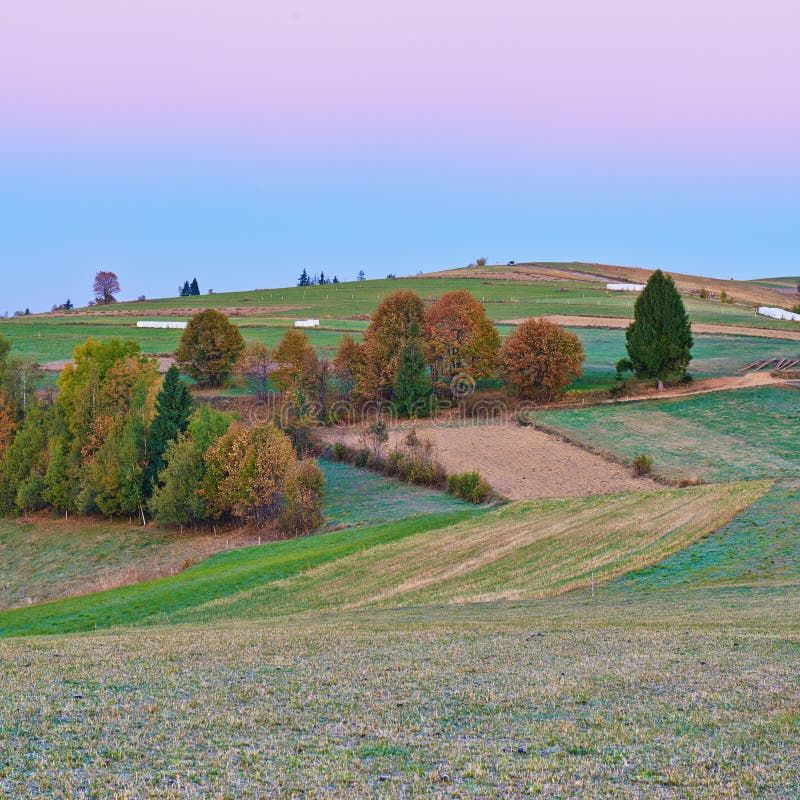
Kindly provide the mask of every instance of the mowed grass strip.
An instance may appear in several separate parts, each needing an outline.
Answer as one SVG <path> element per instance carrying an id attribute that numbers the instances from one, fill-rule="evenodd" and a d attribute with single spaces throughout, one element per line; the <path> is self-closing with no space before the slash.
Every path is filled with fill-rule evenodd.
<path id="1" fill-rule="evenodd" d="M 56 601 L 0 613 L 0 636 L 29 635 L 86 631 L 120 625 L 132 625 L 167 619 L 166 615 L 272 581 L 278 581 L 333 560 L 342 558 L 360 550 L 433 529 L 439 529 L 487 512 L 468 508 L 463 510 L 422 516 L 388 524 L 335 532 L 240 549 L 219 554 L 177 575 L 103 592 Z"/>
<path id="2" fill-rule="evenodd" d="M 382 544 L 283 580 L 170 617 L 171 621 L 204 622 L 232 617 L 271 616 L 313 610 L 333 610 L 356 607 L 542 598 L 589 585 L 593 573 L 598 584 L 665 558 L 725 524 L 769 490 L 768 482 L 751 482 L 558 501 L 518 502 L 446 528 L 425 530 L 413 536 Z"/>

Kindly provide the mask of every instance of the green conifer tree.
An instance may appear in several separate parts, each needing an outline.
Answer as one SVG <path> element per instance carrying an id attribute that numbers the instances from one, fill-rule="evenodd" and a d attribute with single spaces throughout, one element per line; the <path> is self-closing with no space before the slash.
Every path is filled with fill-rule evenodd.
<path id="1" fill-rule="evenodd" d="M 684 304 L 672 279 L 660 270 L 656 270 L 637 299 L 634 308 L 634 320 L 628 328 L 626 334 L 628 361 L 624 365 L 631 369 L 638 378 L 657 380 L 659 392 L 663 389 L 664 381 L 680 379 L 685 376 L 690 359 L 693 342 L 691 327 Z"/>
<path id="2" fill-rule="evenodd" d="M 200 294 L 199 286 L 196 277 L 192 281 L 189 288 L 190 288 L 189 294 L 192 296 L 199 296 Z"/>
<path id="3" fill-rule="evenodd" d="M 409 329 L 409 339 L 400 354 L 398 368 L 393 388 L 393 400 L 400 414 L 413 418 L 424 414 L 429 403 L 432 393 L 432 387 L 419 339 L 419 325 L 413 321 Z"/>
<path id="4" fill-rule="evenodd" d="M 191 415 L 194 409 L 194 401 L 186 383 L 181 380 L 178 368 L 172 365 L 165 375 L 162 387 L 156 398 L 156 412 L 151 425 L 148 443 L 148 464 L 145 476 L 146 491 L 151 492 L 158 474 L 164 468 L 164 457 L 168 444 L 177 438 L 179 434 L 187 429 Z"/>

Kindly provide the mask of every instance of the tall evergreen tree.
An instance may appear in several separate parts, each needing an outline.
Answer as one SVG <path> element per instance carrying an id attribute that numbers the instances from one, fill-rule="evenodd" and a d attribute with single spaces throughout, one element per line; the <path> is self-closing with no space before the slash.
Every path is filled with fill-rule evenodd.
<path id="1" fill-rule="evenodd" d="M 190 296 L 190 286 L 188 280 L 186 280 L 183 285 L 183 286 L 180 290 L 180 297 Z"/>
<path id="2" fill-rule="evenodd" d="M 693 345 L 691 327 L 684 304 L 672 279 L 660 270 L 656 270 L 637 299 L 634 308 L 634 320 L 627 329 L 626 336 L 628 360 L 620 365 L 631 369 L 638 378 L 657 380 L 659 392 L 663 389 L 664 381 L 683 378 L 692 357 L 690 352 Z"/>
<path id="3" fill-rule="evenodd" d="M 400 353 L 398 369 L 393 388 L 393 400 L 400 414 L 413 418 L 424 415 L 432 394 L 432 387 L 423 355 L 419 335 L 419 327 L 417 322 L 412 322 L 410 327 L 408 340 Z"/>
<path id="4" fill-rule="evenodd" d="M 334 275 L 332 281 L 333 284 L 338 284 L 339 282 L 339 281 L 338 277 Z"/>
<path id="5" fill-rule="evenodd" d="M 309 277 L 305 268 L 304 268 L 302 272 L 298 281 L 298 286 L 305 287 L 310 285 L 310 281 Z"/>
<path id="6" fill-rule="evenodd" d="M 196 277 L 192 281 L 189 288 L 190 289 L 189 294 L 192 296 L 199 296 L 200 294 L 199 286 Z"/>
<path id="7" fill-rule="evenodd" d="M 177 438 L 179 434 L 187 429 L 190 417 L 194 409 L 194 401 L 186 383 L 181 380 L 178 368 L 173 364 L 166 373 L 161 389 L 156 398 L 156 412 L 151 425 L 148 446 L 148 463 L 145 474 L 145 483 L 146 491 L 151 491 L 159 473 L 164 467 L 164 457 L 168 444 Z"/>
<path id="8" fill-rule="evenodd" d="M 319 279 L 319 285 L 325 285 L 328 283 L 328 279 L 325 276 L 325 274 L 323 270 L 320 274 Z"/>

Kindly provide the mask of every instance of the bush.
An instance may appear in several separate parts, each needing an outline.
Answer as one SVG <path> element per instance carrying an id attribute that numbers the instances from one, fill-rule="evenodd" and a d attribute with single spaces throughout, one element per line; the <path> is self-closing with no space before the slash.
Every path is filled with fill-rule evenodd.
<path id="1" fill-rule="evenodd" d="M 653 460 L 648 454 L 640 453 L 634 458 L 632 463 L 635 476 L 639 477 L 647 475 L 651 473 L 653 468 Z"/>
<path id="2" fill-rule="evenodd" d="M 447 491 L 451 494 L 476 504 L 484 503 L 491 497 L 492 493 L 491 487 L 483 480 L 479 472 L 467 472 L 463 473 L 450 475 L 447 479 Z"/>
<path id="3" fill-rule="evenodd" d="M 332 457 L 334 461 L 341 462 L 347 460 L 347 451 L 343 443 L 338 442 L 333 445 Z"/>
<path id="4" fill-rule="evenodd" d="M 370 453 L 368 449 L 362 449 L 356 452 L 353 463 L 355 467 L 361 468 L 365 468 L 368 464 Z"/>

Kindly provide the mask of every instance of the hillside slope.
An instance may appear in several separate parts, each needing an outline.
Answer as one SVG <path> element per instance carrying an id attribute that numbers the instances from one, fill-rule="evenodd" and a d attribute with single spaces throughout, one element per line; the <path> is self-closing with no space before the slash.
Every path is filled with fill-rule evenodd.
<path id="1" fill-rule="evenodd" d="M 453 603 L 491 599 L 548 597 L 590 584 L 592 573 L 600 583 L 656 562 L 725 524 L 764 494 L 769 484 L 754 482 L 570 500 L 517 503 L 490 511 L 479 509 L 430 515 L 397 523 L 319 535 L 220 554 L 176 576 L 102 593 L 0 613 L 0 636 L 92 630 L 98 627 L 151 623 L 204 622 L 242 617 L 286 615 L 313 609 L 326 611 L 359 606 Z"/>

